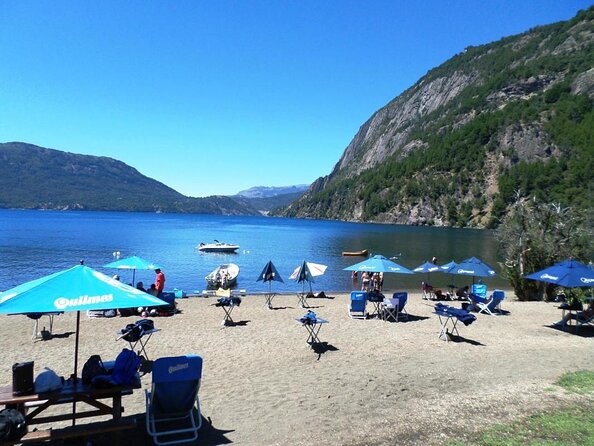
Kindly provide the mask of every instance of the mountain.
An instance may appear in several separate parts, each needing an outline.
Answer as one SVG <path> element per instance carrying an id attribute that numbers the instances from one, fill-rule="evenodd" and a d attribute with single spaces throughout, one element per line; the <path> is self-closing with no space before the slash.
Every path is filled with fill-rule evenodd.
<path id="1" fill-rule="evenodd" d="M 308 189 L 310 185 L 295 185 L 291 186 L 279 187 L 259 186 L 253 187 L 249 189 L 241 191 L 232 198 L 239 202 L 256 209 L 262 214 L 267 215 L 272 211 L 285 207 L 301 197 Z"/>
<path id="2" fill-rule="evenodd" d="M 289 205 L 298 199 L 303 195 L 304 191 L 299 192 L 287 193 L 268 197 L 256 198 L 250 198 L 239 195 L 231 196 L 234 200 L 247 206 L 257 209 L 262 214 L 267 215 L 271 212 Z"/>
<path id="3" fill-rule="evenodd" d="M 316 180 L 304 196 L 276 214 L 296 217 L 446 226 L 488 227 L 495 225 L 520 196 L 530 196 L 564 205 L 591 209 L 594 168 L 594 6 L 571 20 L 534 28 L 524 33 L 481 46 L 467 48 L 424 76 L 414 85 L 373 114 L 361 127 L 329 175 Z"/>
<path id="4" fill-rule="evenodd" d="M 301 185 L 297 185 L 281 187 L 258 186 L 254 187 L 238 192 L 236 195 L 249 198 L 266 198 L 273 197 L 281 195 L 294 194 L 301 194 L 305 192 L 309 187 L 306 183 Z"/>
<path id="5" fill-rule="evenodd" d="M 203 198 L 195 198 L 187 197 L 159 182 L 141 174 L 135 169 L 120 161 L 106 157 L 101 157 L 69 153 L 18 142 L 0 144 L 0 208 L 133 211 L 223 214 L 224 215 L 256 215 L 260 213 L 247 203 L 241 203 L 230 197 L 218 196 Z"/>

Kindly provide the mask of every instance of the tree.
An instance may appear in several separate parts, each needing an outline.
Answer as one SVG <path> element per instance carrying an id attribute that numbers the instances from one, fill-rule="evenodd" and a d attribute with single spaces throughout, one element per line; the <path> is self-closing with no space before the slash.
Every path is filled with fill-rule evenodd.
<path id="1" fill-rule="evenodd" d="M 587 262 L 588 257 L 592 251 L 592 226 L 587 224 L 585 213 L 569 208 L 564 208 L 557 204 L 541 204 L 535 199 L 521 199 L 517 193 L 515 203 L 495 233 L 504 261 L 502 265 L 502 273 L 510 282 L 519 300 L 539 300 L 552 297 L 554 285 L 523 279 L 525 275 L 545 268 L 557 262 L 570 258 Z"/>

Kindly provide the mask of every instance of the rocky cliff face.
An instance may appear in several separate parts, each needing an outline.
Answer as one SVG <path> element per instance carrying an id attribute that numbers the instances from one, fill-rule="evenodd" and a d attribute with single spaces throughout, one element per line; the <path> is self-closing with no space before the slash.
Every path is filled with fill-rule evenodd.
<path id="1" fill-rule="evenodd" d="M 409 134 L 412 127 L 418 120 L 446 105 L 466 87 L 478 81 L 478 73 L 467 74 L 455 71 L 451 76 L 441 77 L 428 81 L 422 80 L 374 114 L 360 129 L 345 151 L 333 170 L 331 176 L 345 170 L 346 175 L 353 176 L 376 165 L 389 156 L 396 154 L 403 157 L 420 145 L 418 141 L 409 141 Z"/>
<path id="2" fill-rule="evenodd" d="M 285 209 L 281 214 L 289 216 L 398 223 L 484 227 L 496 221 L 511 203 L 510 187 L 524 188 L 525 194 L 553 191 L 552 197 L 572 201 L 559 191 L 563 187 L 571 187 L 572 167 L 577 158 L 590 159 L 593 148 L 586 143 L 594 130 L 588 128 L 594 95 L 594 7 L 568 21 L 546 26 L 481 47 L 471 47 L 430 72 L 414 85 L 375 113 L 361 127 L 329 175 L 316 181 L 302 198 Z M 525 184 L 518 172 L 530 170 L 537 163 L 557 175 L 557 183 L 546 180 Z"/>

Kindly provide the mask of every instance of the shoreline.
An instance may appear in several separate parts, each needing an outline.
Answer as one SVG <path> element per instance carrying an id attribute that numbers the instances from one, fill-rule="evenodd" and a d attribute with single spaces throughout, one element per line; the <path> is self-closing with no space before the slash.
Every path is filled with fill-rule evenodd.
<path id="1" fill-rule="evenodd" d="M 594 370 L 591 329 L 578 336 L 549 327 L 562 316 L 556 305 L 543 302 L 522 302 L 506 299 L 502 305 L 507 314 L 499 316 L 477 315 L 477 320 L 469 326 L 459 325 L 459 337 L 449 343 L 438 339 L 440 324 L 433 312 L 433 302 L 422 300 L 420 293 L 409 293 L 407 305 L 410 321 L 386 322 L 379 319 L 357 320 L 348 317 L 348 294 L 327 292 L 328 297 L 308 301 L 317 316 L 329 320 L 319 334 L 324 347 L 316 352 L 305 342 L 307 333 L 296 320 L 308 310 L 299 307 L 296 293 L 275 296 L 272 310 L 265 309 L 262 295 L 247 294 L 232 314 L 237 326 L 222 326 L 223 310 L 215 306 L 216 298 L 178 298 L 179 315 L 151 318 L 158 329 L 146 347 L 150 358 L 198 353 L 205 359 L 200 394 L 202 414 L 211 424 L 200 429 L 205 444 L 231 442 L 243 445 L 306 445 L 316 441 L 333 445 L 368 445 L 373 444 L 438 445 L 494 423 L 504 422 L 524 414 L 578 400 L 594 407 L 594 397 L 569 395 L 552 385 L 561 374 L 580 369 Z M 0 333 L 11 346 L 2 357 L 2 385 L 10 384 L 10 368 L 16 362 L 35 360 L 35 375 L 46 365 L 64 377 L 73 372 L 75 313 L 66 313 L 54 319 L 54 338 L 48 341 L 30 342 L 33 321 L 23 316 L 3 316 Z M 113 359 L 127 343 L 115 340 L 117 331 L 140 317 L 91 318 L 81 317 L 79 368 L 91 354 L 98 354 L 105 360 Z M 141 416 L 144 412 L 144 392 L 139 390 L 124 398 L 125 416 Z M 150 388 L 150 373 L 142 378 L 142 389 Z M 141 435 L 135 444 L 144 444 Z M 145 429 L 141 422 L 138 433 Z"/>

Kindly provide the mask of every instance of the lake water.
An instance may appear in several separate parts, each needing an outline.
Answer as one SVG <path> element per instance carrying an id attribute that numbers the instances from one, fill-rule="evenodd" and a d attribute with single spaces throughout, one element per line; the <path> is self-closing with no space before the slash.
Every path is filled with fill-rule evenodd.
<path id="1" fill-rule="evenodd" d="M 110 275 L 118 273 L 125 282 L 132 282 L 132 271 L 107 269 L 101 266 L 114 261 L 113 252 L 120 251 L 121 258 L 136 255 L 161 265 L 166 275 L 166 289 L 178 288 L 190 292 L 205 289 L 205 276 L 221 263 L 234 262 L 241 268 L 237 287 L 252 291 L 265 291 L 269 285 L 255 281 L 266 262 L 272 260 L 285 282 L 273 282 L 273 289 L 280 292 L 300 291 L 301 285 L 288 280 L 289 275 L 304 260 L 329 265 L 325 275 L 318 277 L 313 285 L 314 291 L 344 291 L 352 289 L 350 273 L 341 269 L 364 259 L 360 257 L 342 257 L 340 252 L 367 249 L 373 254 L 381 254 L 387 257 L 398 256 L 397 263 L 412 269 L 436 255 L 439 264 L 474 256 L 479 257 L 499 272 L 496 242 L 491 231 L 460 229 L 367 224 L 263 217 L 99 212 L 75 212 L 0 210 L 0 259 L 4 270 L 0 277 L 0 290 L 5 290 L 19 284 L 78 264 L 83 258 L 86 265 Z M 426 275 L 386 274 L 384 289 L 417 289 Z M 209 243 L 215 239 L 241 246 L 237 254 L 199 253 L 195 247 L 201 242 Z M 459 285 L 471 283 L 470 277 L 433 273 L 430 281 L 439 288 L 453 282 Z M 137 271 L 136 280 L 152 283 L 154 275 L 153 271 Z M 507 286 L 507 281 L 498 277 L 485 280 L 489 288 Z"/>

